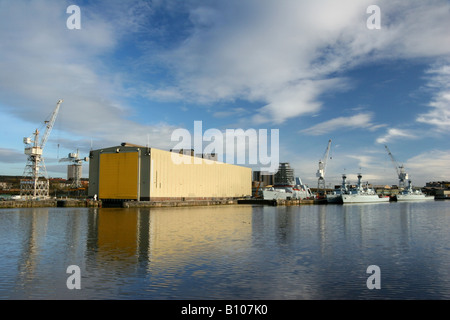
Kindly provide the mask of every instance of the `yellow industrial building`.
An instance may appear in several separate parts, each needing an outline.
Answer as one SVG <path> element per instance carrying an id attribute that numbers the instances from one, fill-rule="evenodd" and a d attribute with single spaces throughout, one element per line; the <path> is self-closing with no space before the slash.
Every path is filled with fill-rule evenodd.
<path id="1" fill-rule="evenodd" d="M 251 195 L 252 172 L 251 168 L 228 164 L 208 159 L 125 143 L 119 146 L 111 147 L 91 151 L 89 162 L 89 196 L 97 195 L 99 200 L 132 200 L 145 201 L 217 199 L 246 197 Z"/>

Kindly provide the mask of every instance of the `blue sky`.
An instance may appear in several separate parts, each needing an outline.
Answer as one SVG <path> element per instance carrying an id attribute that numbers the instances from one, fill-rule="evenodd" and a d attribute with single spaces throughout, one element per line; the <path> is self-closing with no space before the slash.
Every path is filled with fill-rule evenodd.
<path id="1" fill-rule="evenodd" d="M 178 127 L 193 131 L 194 121 L 202 121 L 203 129 L 279 129 L 279 162 L 290 162 L 296 175 L 311 186 L 317 186 L 315 174 L 328 142 L 332 138 L 331 157 L 327 162 L 326 183 L 339 184 L 344 171 L 353 182 L 358 172 L 363 173 L 363 179 L 375 184 L 397 184 L 397 177 L 384 145 L 388 146 L 398 162 L 404 164 L 414 184 L 422 186 L 426 181 L 450 180 L 450 3 L 446 1 L 326 1 L 275 0 L 110 1 L 57 1 L 50 0 L 18 1 L 0 0 L 0 175 L 21 175 L 26 162 L 22 140 L 42 125 L 61 97 L 64 101 L 44 152 L 48 172 L 51 177 L 66 177 L 66 164 L 57 161 L 78 149 L 84 157 L 90 150 L 117 145 L 125 141 L 165 149 L 175 146 L 170 136 Z M 69 5 L 79 5 L 81 29 L 67 29 L 66 22 L 71 15 L 65 12 Z M 380 9 L 380 29 L 369 29 L 366 22 L 372 14 L 365 10 L 375 3 Z M 88 164 L 84 164 L 84 174 L 86 178 Z"/>

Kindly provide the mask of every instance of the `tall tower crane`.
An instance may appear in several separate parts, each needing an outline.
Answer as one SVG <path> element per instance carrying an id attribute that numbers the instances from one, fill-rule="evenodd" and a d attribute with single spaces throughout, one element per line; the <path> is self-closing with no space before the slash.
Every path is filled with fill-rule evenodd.
<path id="1" fill-rule="evenodd" d="M 37 128 L 31 136 L 23 139 L 25 146 L 24 152 L 27 156 L 27 163 L 24 170 L 23 178 L 20 182 L 20 194 L 21 198 L 32 198 L 30 199 L 45 198 L 49 196 L 49 183 L 43 157 L 43 150 L 47 141 L 56 119 L 60 106 L 63 101 L 62 99 L 58 100 L 55 108 L 49 120 L 44 121 L 45 131 L 41 140 L 39 138 L 40 132 Z"/>
<path id="2" fill-rule="evenodd" d="M 71 183 L 70 187 L 74 189 L 80 188 L 81 186 L 82 166 L 82 162 L 84 161 L 88 161 L 89 157 L 79 158 L 79 152 L 78 149 L 76 153 L 69 153 L 67 158 L 60 159 L 59 161 L 62 162 L 72 162 L 72 164 L 68 165 L 67 176 L 67 180 L 71 181 Z"/>
<path id="3" fill-rule="evenodd" d="M 328 142 L 328 144 L 325 152 L 323 158 L 319 160 L 319 166 L 318 170 L 316 174 L 316 177 L 318 177 L 318 184 L 317 193 L 321 195 L 324 191 L 325 187 L 325 173 L 326 169 L 327 161 L 329 154 L 332 140 L 330 139 Z"/>
<path id="4" fill-rule="evenodd" d="M 407 173 L 405 171 L 403 164 L 399 165 L 395 159 L 387 146 L 385 144 L 385 149 L 386 149 L 390 157 L 396 171 L 399 181 L 399 188 L 405 188 L 406 186 L 406 182 L 409 178 Z"/>

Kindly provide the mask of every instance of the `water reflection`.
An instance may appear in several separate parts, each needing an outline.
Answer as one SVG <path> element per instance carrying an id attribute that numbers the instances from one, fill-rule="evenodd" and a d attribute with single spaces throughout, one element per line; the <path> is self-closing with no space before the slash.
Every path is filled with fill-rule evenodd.
<path id="1" fill-rule="evenodd" d="M 19 222 L 24 230 L 23 236 L 20 240 L 22 247 L 19 260 L 21 262 L 18 266 L 17 282 L 22 283 L 24 287 L 36 277 L 36 267 L 38 264 L 40 256 L 39 252 L 41 244 L 46 234 L 48 219 L 48 209 L 32 209 L 30 215 L 32 216 L 19 216 Z"/>
<path id="2" fill-rule="evenodd" d="M 74 298 L 169 299 L 301 299 L 432 298 L 450 298 L 449 288 L 450 238 L 450 212 L 448 204 L 436 202 L 431 209 L 423 204 L 405 203 L 365 205 L 337 205 L 281 207 L 247 206 L 228 206 L 185 208 L 137 209 L 101 208 L 57 208 L 11 209 L 0 211 L 0 298 L 70 299 Z M 366 267 L 372 264 L 379 265 L 382 271 L 382 290 L 368 290 L 366 286 Z M 73 264 L 81 268 L 82 290 L 68 290 L 66 286 L 66 267 Z"/>

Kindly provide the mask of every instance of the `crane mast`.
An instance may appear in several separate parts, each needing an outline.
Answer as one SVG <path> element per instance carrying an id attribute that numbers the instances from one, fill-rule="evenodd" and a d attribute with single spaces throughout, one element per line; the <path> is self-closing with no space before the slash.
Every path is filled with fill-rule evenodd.
<path id="1" fill-rule="evenodd" d="M 81 182 L 82 170 L 82 162 L 84 161 L 88 161 L 88 157 L 80 158 L 79 156 L 79 152 L 78 149 L 76 153 L 69 153 L 67 158 L 64 158 L 59 161 L 62 162 L 72 162 L 72 164 L 68 165 L 67 176 L 67 180 L 71 181 L 71 183 L 70 187 L 74 189 L 78 189 L 82 186 Z"/>
<path id="2" fill-rule="evenodd" d="M 27 137 L 23 139 L 25 146 L 24 152 L 27 157 L 27 163 L 24 170 L 23 178 L 20 182 L 20 197 L 26 199 L 36 199 L 47 198 L 49 195 L 49 184 L 43 156 L 43 150 L 55 122 L 60 106 L 63 100 L 59 99 L 49 121 L 45 121 L 45 131 L 41 141 L 39 141 L 40 130 L 36 129 L 32 134 L 33 138 Z"/>
<path id="3" fill-rule="evenodd" d="M 319 166 L 318 170 L 316 174 L 316 177 L 318 177 L 318 194 L 322 193 L 325 188 L 325 175 L 326 167 L 331 145 L 331 139 L 330 139 L 323 157 L 319 162 Z"/>
<path id="4" fill-rule="evenodd" d="M 406 174 L 405 169 L 403 165 L 399 165 L 393 156 L 391 152 L 387 146 L 385 144 L 385 148 L 388 153 L 396 171 L 399 181 L 399 188 L 405 188 L 406 186 L 406 182 L 408 179 L 409 178 L 407 172 Z"/>
<path id="5" fill-rule="evenodd" d="M 57 115 L 59 111 L 60 106 L 63 101 L 61 98 L 60 100 L 58 100 L 57 104 L 53 112 L 49 121 L 45 121 L 46 125 L 46 130 L 40 144 L 41 149 L 43 149 L 47 141 L 51 131 L 54 125 Z"/>

